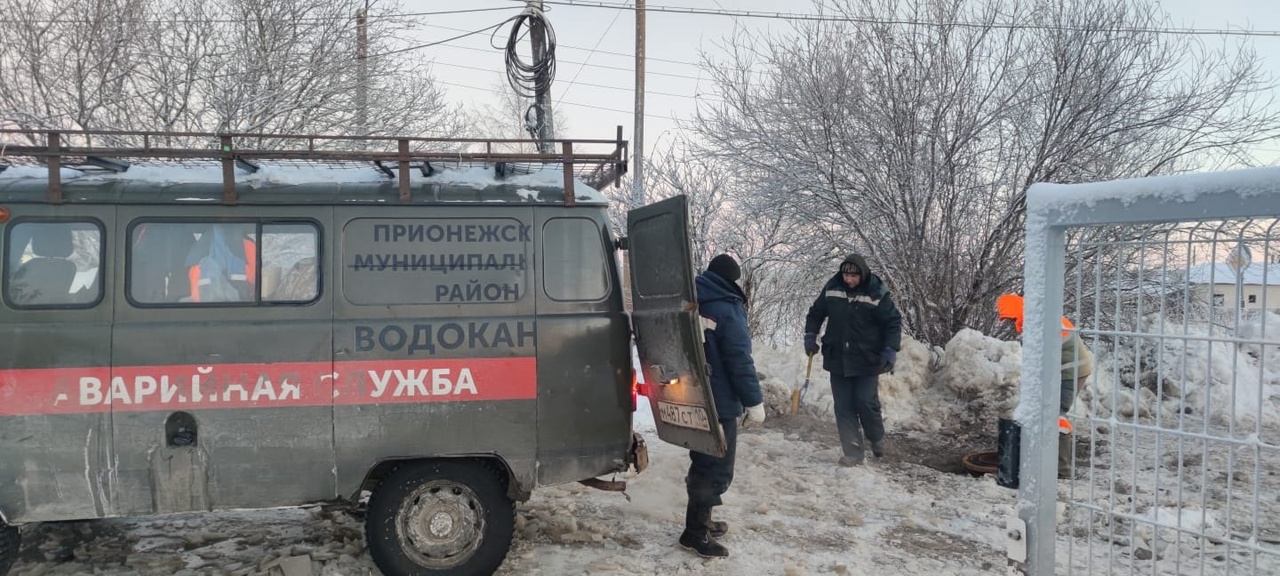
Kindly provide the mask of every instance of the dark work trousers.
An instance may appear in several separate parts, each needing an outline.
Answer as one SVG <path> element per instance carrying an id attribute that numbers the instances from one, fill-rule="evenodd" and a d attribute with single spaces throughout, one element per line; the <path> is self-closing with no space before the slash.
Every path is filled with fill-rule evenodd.
<path id="1" fill-rule="evenodd" d="M 700 536 L 706 532 L 710 520 L 712 508 L 722 504 L 721 495 L 727 491 L 733 479 L 738 424 L 736 419 L 719 420 L 725 435 L 727 446 L 726 456 L 719 458 L 690 450 L 691 463 L 686 479 L 688 502 L 686 514 L 686 530 Z"/>
<path id="2" fill-rule="evenodd" d="M 1060 429 L 1058 441 L 1058 477 L 1067 477 L 1071 475 L 1072 464 L 1073 435 Z M 1060 414 L 1065 415 L 1074 403 L 1076 395 L 1080 389 L 1084 387 L 1088 376 L 1075 379 L 1062 379 L 1060 395 Z"/>
<path id="3" fill-rule="evenodd" d="M 844 456 L 860 459 L 865 456 L 863 437 L 870 442 L 881 440 L 885 434 L 880 401 L 878 395 L 878 375 L 846 376 L 831 374 L 830 378 L 831 382 L 835 416 Z"/>

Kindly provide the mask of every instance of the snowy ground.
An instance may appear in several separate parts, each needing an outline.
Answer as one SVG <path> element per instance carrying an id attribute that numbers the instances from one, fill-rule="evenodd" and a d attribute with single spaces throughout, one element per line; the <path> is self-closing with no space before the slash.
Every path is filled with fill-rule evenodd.
<path id="1" fill-rule="evenodd" d="M 804 380 L 803 356 L 796 351 L 756 350 L 757 367 L 763 376 L 771 415 L 764 427 L 742 432 L 734 484 L 716 516 L 730 523 L 728 560 L 703 560 L 674 545 L 682 526 L 686 452 L 654 438 L 651 413 L 640 411 L 636 426 L 648 436 L 652 465 L 645 473 L 630 477 L 628 495 L 600 492 L 575 484 L 539 489 L 529 502 L 518 505 L 517 535 L 500 575 L 882 575 L 1005 574 L 1005 522 L 1014 507 L 1016 492 L 998 487 L 990 476 L 973 477 L 960 466 L 963 454 L 994 449 L 996 419 L 1014 408 L 1021 355 L 1020 346 L 965 330 L 942 350 L 907 341 L 895 372 L 880 383 L 892 454 L 859 468 L 840 468 L 826 373 L 816 366 L 802 415 L 781 414 L 791 388 Z M 314 576 L 378 574 L 363 547 L 361 520 L 350 511 L 332 506 L 299 509 L 180 515 L 148 519 L 118 519 L 27 527 L 21 559 L 12 572 L 20 576 L 83 574 L 121 575 L 280 574 L 271 566 L 282 559 L 311 565 Z M 1115 399 L 1141 397 L 1116 367 L 1126 360 L 1102 357 L 1100 374 L 1076 406 L 1085 425 L 1077 447 L 1082 472 L 1075 481 L 1060 483 L 1060 501 L 1090 502 L 1163 524 L 1182 513 L 1185 530 L 1221 517 L 1221 489 L 1233 483 L 1206 465 L 1200 481 L 1179 471 L 1195 507 L 1178 511 L 1167 472 L 1197 455 L 1195 448 L 1131 444 Z M 1254 545 L 1269 552 L 1240 559 L 1240 548 L 1222 547 L 1223 536 L 1238 537 L 1240 525 L 1221 527 L 1221 536 L 1184 537 L 1172 545 L 1132 522 L 1124 525 L 1100 514 L 1063 523 L 1058 551 L 1080 573 L 1098 573 L 1098 567 L 1155 574 L 1150 559 L 1176 561 L 1175 574 L 1280 574 L 1280 513 L 1280 459 L 1259 451 L 1253 463 L 1262 476 L 1251 491 L 1263 513 L 1253 517 Z M 1280 407 L 1280 379 L 1269 346 L 1236 361 L 1243 372 L 1256 373 L 1262 437 L 1280 422 L 1271 415 Z M 1177 403 L 1166 397 L 1138 401 L 1138 413 L 1216 414 L 1211 405 L 1182 393 Z M 1223 376 L 1206 370 L 1210 399 Z M 1142 487 L 1152 474 L 1166 474 L 1153 491 Z M 1203 377 L 1181 368 L 1183 381 Z M 1179 356 L 1196 358 L 1195 353 L 1177 349 Z"/>
<path id="2" fill-rule="evenodd" d="M 874 568 L 889 574 L 993 574 L 1001 572 L 1003 519 L 1013 505 L 1014 492 L 997 487 L 991 479 L 941 473 L 925 467 L 893 461 L 852 469 L 837 467 L 833 432 L 829 443 L 787 429 L 787 423 L 774 421 L 776 425 L 742 434 L 736 481 L 718 517 L 731 523 L 731 533 L 722 540 L 732 551 L 728 560 L 703 560 L 675 546 L 684 514 L 683 478 L 687 451 L 652 440 L 652 468 L 630 479 L 629 500 L 623 495 L 599 492 L 576 484 L 542 489 L 518 508 L 517 540 L 500 574 L 560 575 L 775 574 L 867 574 Z M 341 510 L 319 508 L 175 516 L 145 520 L 111 520 L 43 526 L 27 532 L 23 558 L 13 572 L 18 575 L 61 574 L 256 574 L 280 556 L 310 556 L 316 575 L 378 574 L 363 549 L 360 521 Z"/>

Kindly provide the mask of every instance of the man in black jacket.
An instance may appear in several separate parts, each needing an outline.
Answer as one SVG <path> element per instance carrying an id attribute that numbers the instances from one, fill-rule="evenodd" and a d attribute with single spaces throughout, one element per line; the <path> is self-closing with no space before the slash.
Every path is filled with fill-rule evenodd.
<path id="1" fill-rule="evenodd" d="M 883 457 L 885 432 L 878 393 L 878 374 L 892 371 L 901 342 L 901 315 L 880 278 L 870 272 L 864 258 L 857 253 L 844 258 L 839 270 L 825 285 L 808 312 L 805 327 L 805 352 L 811 356 L 822 350 L 824 367 L 830 374 L 835 413 L 843 454 L 839 462 L 843 467 L 861 464 L 865 458 L 864 435 L 876 457 Z M 828 324 L 819 348 L 818 334 L 824 322 Z"/>
<path id="2" fill-rule="evenodd" d="M 734 473 L 738 420 L 745 413 L 745 424 L 760 424 L 765 418 L 763 397 L 753 359 L 745 305 L 745 295 L 736 282 L 740 276 L 740 267 L 731 255 L 721 254 L 711 261 L 707 270 L 695 279 L 696 295 L 704 329 L 704 345 L 716 411 L 727 443 L 727 453 L 721 458 L 694 451 L 690 452 L 691 463 L 686 479 L 688 499 L 685 529 L 679 540 L 680 544 L 704 557 L 727 557 L 728 550 L 714 539 L 727 533 L 728 523 L 711 520 L 712 509 L 722 503 L 721 495 L 730 487 Z"/>

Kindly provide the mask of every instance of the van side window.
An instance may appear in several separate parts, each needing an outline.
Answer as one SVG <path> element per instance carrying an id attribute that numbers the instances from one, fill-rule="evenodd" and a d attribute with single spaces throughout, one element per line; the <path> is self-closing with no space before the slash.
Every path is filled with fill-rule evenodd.
<path id="1" fill-rule="evenodd" d="M 543 245 L 542 260 L 544 264 L 543 288 L 547 296 L 554 300 L 567 301 L 599 301 L 609 293 L 608 267 L 601 228 L 596 222 L 585 218 L 555 218 L 547 221 L 543 229 Z"/>
<path id="2" fill-rule="evenodd" d="M 307 223 L 263 224 L 251 222 L 168 222 L 141 221 L 132 225 L 130 234 L 128 291 L 132 300 L 141 305 L 186 304 L 192 305 L 238 303 L 251 306 L 263 302 L 306 302 L 314 299 L 318 292 L 314 265 L 318 234 L 315 226 Z M 298 274 L 305 275 L 307 266 L 299 262 L 307 258 L 312 260 L 310 288 L 301 280 L 302 287 L 295 286 L 289 295 L 279 297 L 275 295 L 285 274 L 296 269 Z M 270 249 L 261 245 L 270 242 Z"/>
<path id="3" fill-rule="evenodd" d="M 38 222 L 24 221 L 9 227 L 5 255 L 5 299 L 16 308 L 37 307 L 92 307 L 100 300 L 103 286 L 100 262 L 102 255 L 102 228 L 98 223 L 87 221 Z"/>
<path id="4" fill-rule="evenodd" d="M 262 296 L 264 301 L 293 303 L 312 301 L 319 295 L 318 243 L 316 227 L 310 224 L 264 224 L 262 228 Z"/>

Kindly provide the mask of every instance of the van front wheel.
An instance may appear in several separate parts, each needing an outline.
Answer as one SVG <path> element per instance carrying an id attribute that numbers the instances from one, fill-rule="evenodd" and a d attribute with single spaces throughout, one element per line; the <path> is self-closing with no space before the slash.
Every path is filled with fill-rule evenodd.
<path id="1" fill-rule="evenodd" d="M 19 552 L 20 542 L 20 533 L 18 528 L 9 526 L 0 519 L 0 576 L 2 576 L 7 573 L 16 560 Z"/>
<path id="2" fill-rule="evenodd" d="M 404 464 L 392 471 L 382 482 L 370 499 L 366 519 L 366 539 L 371 556 L 381 571 L 389 576 L 456 576 L 494 573 L 503 561 L 511 544 L 514 528 L 514 505 L 496 471 L 479 462 L 462 460 L 437 460 Z"/>

